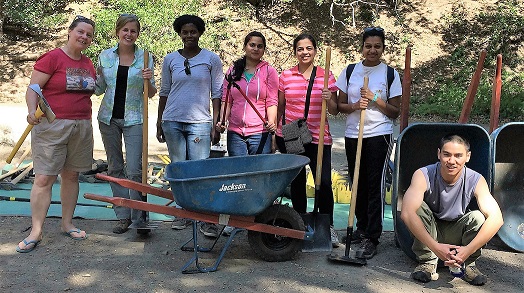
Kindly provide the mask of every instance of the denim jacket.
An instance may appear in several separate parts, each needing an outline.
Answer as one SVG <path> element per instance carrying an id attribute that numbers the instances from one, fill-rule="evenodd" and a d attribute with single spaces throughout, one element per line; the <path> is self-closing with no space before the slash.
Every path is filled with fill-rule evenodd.
<path id="1" fill-rule="evenodd" d="M 105 93 L 100 106 L 98 114 L 98 120 L 103 123 L 109 125 L 112 117 L 114 102 L 116 84 L 116 80 L 119 63 L 118 48 L 118 44 L 110 49 L 102 51 L 98 58 L 98 64 L 95 95 L 100 95 Z M 134 61 L 129 67 L 124 117 L 124 126 L 129 126 L 143 123 L 143 92 L 144 90 L 142 74 L 142 70 L 144 62 L 144 50 L 135 46 Z M 149 55 L 149 68 L 154 69 L 152 55 Z M 155 87 L 154 76 L 151 80 L 151 84 Z M 98 75 L 101 68 L 102 75 Z"/>

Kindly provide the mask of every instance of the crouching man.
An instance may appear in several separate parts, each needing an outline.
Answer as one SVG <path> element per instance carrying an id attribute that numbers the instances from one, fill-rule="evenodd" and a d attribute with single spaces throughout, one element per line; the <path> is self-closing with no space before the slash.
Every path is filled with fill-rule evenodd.
<path id="1" fill-rule="evenodd" d="M 498 205 L 490 192 L 485 178 L 477 172 L 465 166 L 470 159 L 471 154 L 469 142 L 457 135 L 447 135 L 441 139 L 437 153 L 439 162 L 418 169 L 413 175 L 410 186 L 404 194 L 402 205 L 401 218 L 410 231 L 414 238 L 413 249 L 419 263 L 412 274 L 412 278 L 421 282 L 426 282 L 439 279 L 436 271 L 438 259 L 442 260 L 445 266 L 465 269 L 462 278 L 470 284 L 480 286 L 486 283 L 487 277 L 481 273 L 475 265 L 475 261 L 481 254 L 481 249 L 497 232 L 503 223 L 502 214 Z M 470 201 L 475 196 L 480 210 L 467 210 Z"/>

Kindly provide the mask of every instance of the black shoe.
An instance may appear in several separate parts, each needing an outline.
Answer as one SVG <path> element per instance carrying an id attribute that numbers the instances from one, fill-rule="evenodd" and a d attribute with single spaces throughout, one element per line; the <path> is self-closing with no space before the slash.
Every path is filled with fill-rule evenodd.
<path id="1" fill-rule="evenodd" d="M 200 226 L 199 230 L 206 236 L 210 237 L 215 238 L 219 237 L 219 233 L 218 226 L 215 224 L 203 222 Z"/>
<path id="2" fill-rule="evenodd" d="M 362 242 L 363 238 L 364 238 L 363 233 L 361 230 L 357 230 L 353 232 L 351 239 L 351 244 L 357 244 Z M 341 239 L 341 243 L 345 244 L 346 242 L 346 235 L 343 235 Z"/>
<path id="3" fill-rule="evenodd" d="M 361 243 L 360 246 L 356 252 L 356 257 L 366 259 L 370 259 L 377 254 L 377 248 L 376 246 L 370 239 L 364 238 Z"/>
<path id="4" fill-rule="evenodd" d="M 131 224 L 131 220 L 129 219 L 120 219 L 116 226 L 113 229 L 113 233 L 117 234 L 121 234 L 126 232 L 129 228 L 128 228 Z"/>
<path id="5" fill-rule="evenodd" d="M 151 229 L 137 229 L 137 234 L 140 235 L 148 235 L 151 231 Z"/>

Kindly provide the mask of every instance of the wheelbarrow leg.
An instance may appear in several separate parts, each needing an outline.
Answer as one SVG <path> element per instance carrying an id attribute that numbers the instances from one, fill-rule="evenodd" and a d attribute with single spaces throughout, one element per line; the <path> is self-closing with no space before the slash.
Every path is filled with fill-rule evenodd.
<path id="1" fill-rule="evenodd" d="M 214 247 L 218 241 L 220 237 L 221 236 L 216 237 L 211 247 L 202 247 L 198 245 L 198 241 L 197 238 L 198 234 L 198 230 L 197 225 L 198 227 L 198 221 L 194 220 L 192 220 L 193 228 L 193 237 L 183 244 L 181 248 L 182 251 L 195 251 L 195 247 L 197 248 L 198 252 L 210 252 Z M 193 241 L 193 246 L 188 246 L 188 244 Z M 219 234 L 220 235 L 222 234 L 223 229 L 222 229 Z"/>
<path id="2" fill-rule="evenodd" d="M 198 252 L 207 252 L 211 251 L 217 242 L 219 237 L 218 236 L 211 248 L 201 248 L 198 246 L 197 225 L 197 221 L 193 221 L 193 244 L 196 249 L 192 249 L 195 255 L 182 267 L 182 273 L 185 274 L 201 273 L 212 272 L 216 271 L 227 250 L 232 242 L 234 237 L 237 233 L 245 230 L 246 229 L 236 228 L 232 231 L 218 257 L 213 265 L 209 267 L 204 267 L 199 264 Z M 187 241 L 181 249 L 187 251 L 189 247 L 185 247 L 191 240 Z M 192 269 L 188 269 L 189 266 L 194 263 L 196 268 Z"/>

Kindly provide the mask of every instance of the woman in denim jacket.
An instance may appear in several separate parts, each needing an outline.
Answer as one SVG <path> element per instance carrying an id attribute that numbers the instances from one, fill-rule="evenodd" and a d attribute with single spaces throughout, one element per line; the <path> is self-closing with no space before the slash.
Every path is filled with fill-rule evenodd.
<path id="1" fill-rule="evenodd" d="M 144 50 L 137 47 L 135 43 L 140 33 L 140 23 L 136 15 L 130 14 L 121 14 L 117 20 L 116 25 L 116 35 L 119 41 L 116 46 L 101 52 L 98 59 L 97 77 L 95 94 L 100 95 L 105 93 L 98 112 L 99 127 L 107 156 L 108 164 L 108 175 L 119 178 L 126 178 L 134 181 L 141 182 L 142 141 L 144 80 L 149 80 L 148 96 L 152 97 L 156 92 L 153 69 L 153 59 L 150 55 L 148 62 L 148 67 L 144 68 Z M 119 234 L 126 232 L 132 222 L 140 223 L 146 221 L 144 212 L 123 207 L 114 207 L 118 221 L 112 232 Z M 128 189 L 114 183 L 110 183 L 112 188 L 113 196 L 138 200 L 142 200 L 139 191 Z M 124 140 L 126 150 L 125 163 L 122 148 L 122 136 Z M 143 234 L 150 231 L 141 229 L 136 232 Z"/>

